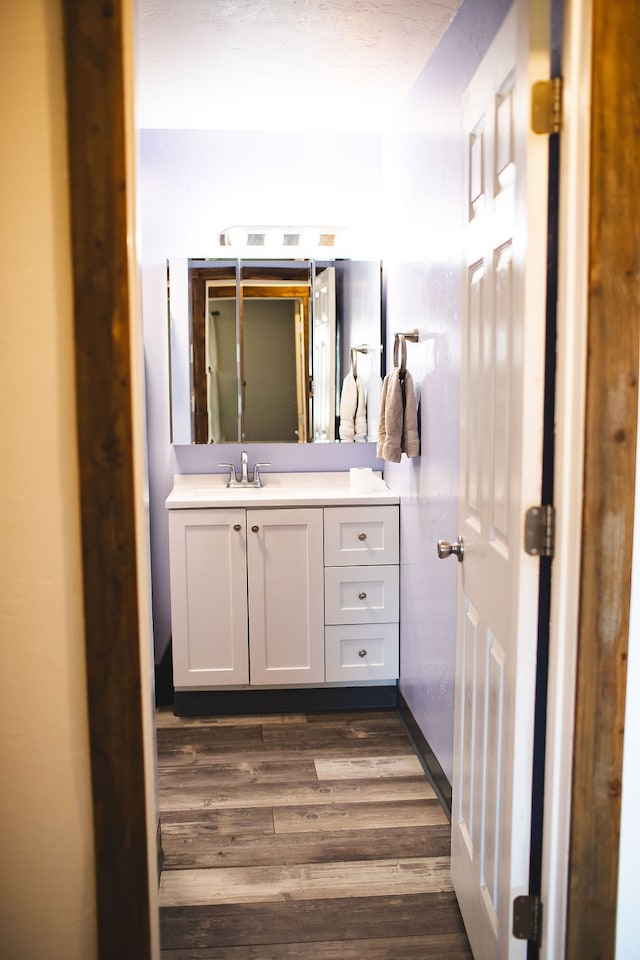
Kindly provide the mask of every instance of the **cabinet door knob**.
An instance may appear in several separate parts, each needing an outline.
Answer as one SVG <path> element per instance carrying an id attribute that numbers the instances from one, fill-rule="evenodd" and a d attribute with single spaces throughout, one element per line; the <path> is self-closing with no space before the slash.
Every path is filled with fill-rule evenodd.
<path id="1" fill-rule="evenodd" d="M 366 539 L 366 533 L 360 533 L 358 536 L 359 541 L 365 541 Z"/>
<path id="2" fill-rule="evenodd" d="M 358 654 L 360 658 L 363 658 L 367 656 L 367 650 L 363 648 L 359 650 Z"/>
<path id="3" fill-rule="evenodd" d="M 360 600 L 364 600 L 368 597 L 367 596 L 366 592 L 362 591 L 360 593 L 359 591 L 358 597 Z"/>
<path id="4" fill-rule="evenodd" d="M 233 529 L 236 531 L 241 531 L 242 527 L 242 525 L 238 523 L 235 523 Z"/>
<path id="5" fill-rule="evenodd" d="M 257 533 L 259 530 L 259 526 L 257 525 L 253 525 L 251 528 L 253 532 Z"/>

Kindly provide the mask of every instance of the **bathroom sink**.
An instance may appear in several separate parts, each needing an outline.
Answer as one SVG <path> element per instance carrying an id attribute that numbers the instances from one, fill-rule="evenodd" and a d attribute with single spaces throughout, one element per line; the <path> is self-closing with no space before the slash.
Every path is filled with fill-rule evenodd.
<path id="1" fill-rule="evenodd" d="M 327 473 L 299 473 L 279 474 L 264 471 L 261 476 L 263 487 L 241 486 L 227 487 L 228 473 L 180 475 L 174 476 L 174 486 L 165 503 L 168 509 L 203 508 L 212 507 L 295 506 L 367 504 L 391 504 L 399 502 L 399 497 L 386 486 L 379 473 L 374 473 L 372 489 L 364 493 L 354 493 L 350 486 L 350 471 Z"/>

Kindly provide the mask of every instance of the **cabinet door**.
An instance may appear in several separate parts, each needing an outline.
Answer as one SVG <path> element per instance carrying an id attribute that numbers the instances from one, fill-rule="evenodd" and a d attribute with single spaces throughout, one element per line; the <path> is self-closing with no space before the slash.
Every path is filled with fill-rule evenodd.
<path id="1" fill-rule="evenodd" d="M 247 548 L 250 638 L 251 685 L 313 683 L 324 681 L 323 511 L 319 508 L 299 509 L 247 510 Z"/>
<path id="2" fill-rule="evenodd" d="M 169 511 L 171 601 L 174 679 L 175 689 L 200 688 L 248 682 L 248 641 L 246 575 L 246 522 L 244 510 L 189 510 Z"/>

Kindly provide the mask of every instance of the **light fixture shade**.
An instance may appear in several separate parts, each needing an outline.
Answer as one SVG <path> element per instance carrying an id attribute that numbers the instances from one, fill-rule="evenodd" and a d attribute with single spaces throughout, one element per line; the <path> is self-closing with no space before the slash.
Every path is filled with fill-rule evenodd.
<path id="1" fill-rule="evenodd" d="M 229 245 L 237 247 L 246 245 L 248 240 L 248 231 L 246 228 L 237 226 L 238 227 L 233 227 L 224 232 Z"/>
<path id="2" fill-rule="evenodd" d="M 358 234 L 350 228 L 330 226 L 279 226 L 275 225 L 257 226 L 243 226 L 237 225 L 224 229 L 220 235 L 221 246 L 250 247 L 256 251 L 261 248 L 272 251 L 280 249 L 290 254 L 297 251 L 309 254 L 316 250 L 330 256 L 332 251 L 343 256 L 357 247 L 359 240 Z"/>
<path id="3" fill-rule="evenodd" d="M 281 247 L 284 245 L 284 229 L 277 227 L 270 227 L 265 231 L 264 238 L 264 245 L 272 248 Z"/>
<path id="4" fill-rule="evenodd" d="M 299 240 L 300 246 L 307 248 L 315 247 L 319 245 L 320 239 L 320 231 L 316 228 L 303 228 L 300 232 Z"/>

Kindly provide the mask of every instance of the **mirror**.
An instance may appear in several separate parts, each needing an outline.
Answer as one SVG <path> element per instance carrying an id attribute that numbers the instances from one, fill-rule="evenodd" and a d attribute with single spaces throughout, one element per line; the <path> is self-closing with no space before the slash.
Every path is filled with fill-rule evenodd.
<path id="1" fill-rule="evenodd" d="M 271 260 L 193 259 L 180 258 L 168 260 L 170 380 L 172 443 L 177 444 L 276 442 L 300 443 L 374 439 L 384 359 L 381 346 L 385 341 L 383 326 L 382 269 L 379 261 L 288 259 Z M 350 373 L 358 377 L 366 399 L 366 421 L 359 419 L 361 432 L 356 435 L 340 419 L 340 402 L 345 378 Z"/>

